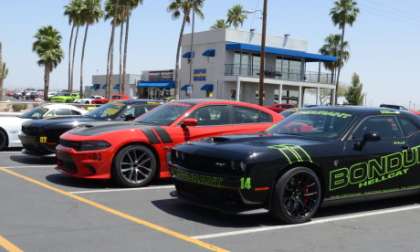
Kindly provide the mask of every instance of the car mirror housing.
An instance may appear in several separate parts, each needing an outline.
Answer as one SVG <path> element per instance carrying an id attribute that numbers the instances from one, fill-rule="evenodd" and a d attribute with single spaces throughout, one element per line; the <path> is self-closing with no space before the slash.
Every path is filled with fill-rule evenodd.
<path id="1" fill-rule="evenodd" d="M 381 139 L 380 135 L 376 132 L 369 132 L 364 135 L 362 140 L 356 142 L 355 145 L 355 149 L 358 150 L 362 150 L 366 143 L 369 142 L 373 142 L 380 141 Z"/>
<path id="2" fill-rule="evenodd" d="M 194 127 L 198 125 L 198 120 L 194 118 L 187 118 L 182 122 L 181 126 L 184 127 Z"/>

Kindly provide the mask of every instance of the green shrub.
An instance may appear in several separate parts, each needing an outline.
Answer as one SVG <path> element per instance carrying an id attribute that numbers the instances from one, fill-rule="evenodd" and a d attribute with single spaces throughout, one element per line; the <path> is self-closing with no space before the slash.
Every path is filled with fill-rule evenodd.
<path id="1" fill-rule="evenodd" d="M 23 110 L 27 109 L 28 105 L 26 104 L 14 104 L 13 103 L 12 108 L 14 112 L 19 112 Z"/>

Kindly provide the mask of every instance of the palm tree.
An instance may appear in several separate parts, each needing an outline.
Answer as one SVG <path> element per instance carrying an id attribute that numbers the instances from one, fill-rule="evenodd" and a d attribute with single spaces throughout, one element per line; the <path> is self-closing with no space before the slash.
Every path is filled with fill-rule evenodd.
<path id="1" fill-rule="evenodd" d="M 348 60 L 350 56 L 350 54 L 348 50 L 349 46 L 347 41 L 344 41 L 343 51 L 340 51 L 341 45 L 341 35 L 339 34 L 330 34 L 325 40 L 325 44 L 320 48 L 319 52 L 324 55 L 329 55 L 337 57 L 337 61 L 333 62 L 324 62 L 324 67 L 329 70 L 331 71 L 331 83 L 334 83 L 334 77 L 336 73 L 338 67 L 342 67 Z"/>
<path id="2" fill-rule="evenodd" d="M 216 20 L 215 24 L 210 28 L 215 30 L 219 29 L 224 29 L 228 28 L 228 25 L 227 25 L 225 20 L 223 19 L 220 19 Z"/>
<path id="3" fill-rule="evenodd" d="M 173 0 L 168 7 L 168 12 L 172 13 L 172 18 L 175 19 L 182 17 L 182 22 L 179 36 L 178 41 L 176 57 L 176 63 L 174 77 L 176 89 L 175 87 L 175 97 L 179 100 L 180 87 L 178 78 L 179 74 L 179 65 L 181 48 L 183 33 L 184 35 L 185 25 L 190 23 L 192 14 L 193 13 L 204 19 L 203 9 L 204 1 L 206 0 Z"/>
<path id="4" fill-rule="evenodd" d="M 235 5 L 230 9 L 228 11 L 227 18 L 227 22 L 226 22 L 229 26 L 233 26 L 236 30 L 240 25 L 242 27 L 244 23 L 247 18 L 246 12 L 243 7 L 242 5 L 238 4 L 236 5 Z"/>
<path id="5" fill-rule="evenodd" d="M 84 94 L 83 95 L 84 89 L 84 62 L 86 45 L 89 28 L 92 25 L 98 22 L 103 15 L 103 10 L 102 12 L 100 0 L 84 0 L 84 8 L 81 13 L 82 18 L 82 22 L 85 26 L 85 30 L 82 48 L 81 58 L 80 71 L 80 97 L 83 98 Z"/>
<path id="6" fill-rule="evenodd" d="M 334 6 L 331 10 L 330 13 L 333 23 L 341 29 L 341 38 L 340 51 L 344 51 L 344 43 L 346 27 L 348 25 L 352 26 L 356 20 L 360 11 L 357 6 L 357 2 L 353 0 L 338 0 L 334 2 Z M 338 67 L 337 75 L 336 90 L 338 90 L 341 70 L 341 66 Z M 337 103 L 337 95 L 336 97 L 335 103 Z"/>
<path id="7" fill-rule="evenodd" d="M 8 69 L 6 65 L 7 64 L 2 61 L 2 44 L 0 41 L 0 102 L 3 98 L 3 87 L 4 79 L 6 79 L 8 74 Z"/>
<path id="8" fill-rule="evenodd" d="M 39 65 L 44 67 L 44 100 L 47 101 L 48 97 L 50 74 L 58 65 L 63 59 L 63 51 L 61 47 L 61 42 L 62 38 L 58 30 L 57 30 L 51 26 L 46 26 L 39 29 L 35 36 L 35 40 L 32 49 L 39 57 L 38 64 Z"/>
<path id="9" fill-rule="evenodd" d="M 122 5 L 120 4 L 120 0 L 107 0 L 105 4 L 105 20 L 111 19 L 111 33 L 108 51 L 107 62 L 106 93 L 106 97 L 111 98 L 111 94 L 113 83 L 113 63 L 114 59 L 113 55 L 114 51 L 115 28 L 122 23 L 124 18 L 122 14 L 123 13 L 122 9 Z"/>
<path id="10" fill-rule="evenodd" d="M 128 43 L 129 31 L 130 19 L 132 11 L 137 8 L 137 7 L 143 3 L 143 0 L 124 0 L 127 2 L 126 5 L 126 9 L 124 13 L 126 15 L 125 22 L 125 28 L 124 49 L 124 53 L 122 67 L 122 77 L 120 83 L 120 92 L 121 94 L 125 94 L 126 77 L 127 55 L 128 57 L 127 51 L 128 53 Z"/>
<path id="11" fill-rule="evenodd" d="M 71 92 L 73 89 L 73 81 L 74 65 L 76 49 L 79 31 L 80 26 L 83 24 L 82 17 L 82 12 L 84 8 L 84 4 L 83 0 L 72 0 L 69 4 L 65 6 L 64 16 L 68 16 L 70 26 L 72 24 L 70 39 L 69 43 L 68 62 L 68 90 Z M 76 29 L 76 33 L 73 44 L 73 39 L 75 28 Z"/>

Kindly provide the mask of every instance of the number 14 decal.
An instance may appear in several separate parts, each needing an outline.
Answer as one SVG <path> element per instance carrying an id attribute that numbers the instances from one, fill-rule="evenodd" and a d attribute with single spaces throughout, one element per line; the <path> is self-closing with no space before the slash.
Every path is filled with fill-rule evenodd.
<path id="1" fill-rule="evenodd" d="M 240 180 L 241 184 L 240 186 L 241 190 L 245 190 L 243 189 L 250 190 L 252 187 L 251 182 L 251 178 L 249 177 L 245 178 L 243 176 Z"/>

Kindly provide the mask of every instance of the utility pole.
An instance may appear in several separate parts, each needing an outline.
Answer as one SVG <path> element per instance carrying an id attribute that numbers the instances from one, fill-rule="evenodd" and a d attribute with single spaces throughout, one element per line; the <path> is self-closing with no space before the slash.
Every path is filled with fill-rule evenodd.
<path id="1" fill-rule="evenodd" d="M 264 89 L 265 69 L 265 55 L 267 24 L 267 22 L 268 0 L 264 0 L 263 14 L 262 31 L 261 45 L 260 60 L 260 71 L 259 88 L 258 86 L 259 94 L 259 104 L 262 105 L 264 104 Z"/>

